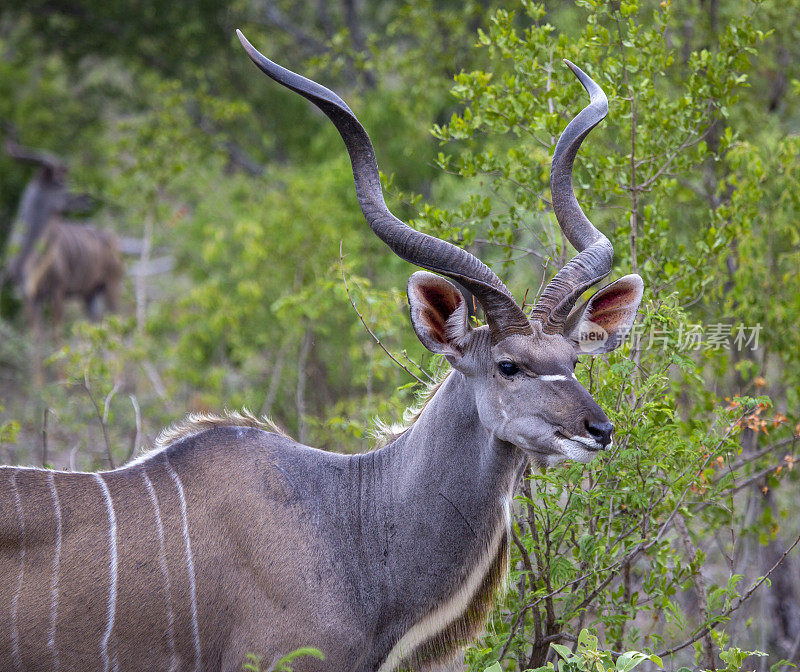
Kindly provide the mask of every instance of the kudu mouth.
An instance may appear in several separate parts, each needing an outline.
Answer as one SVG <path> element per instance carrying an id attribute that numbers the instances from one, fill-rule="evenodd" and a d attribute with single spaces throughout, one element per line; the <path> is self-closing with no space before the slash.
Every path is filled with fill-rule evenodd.
<path id="1" fill-rule="evenodd" d="M 608 443 L 599 443 L 596 439 L 577 435 L 570 435 L 561 430 L 556 430 L 555 437 L 561 441 L 569 441 L 580 445 L 584 449 L 596 453 L 606 450 L 613 446 L 613 440 L 609 438 Z"/>

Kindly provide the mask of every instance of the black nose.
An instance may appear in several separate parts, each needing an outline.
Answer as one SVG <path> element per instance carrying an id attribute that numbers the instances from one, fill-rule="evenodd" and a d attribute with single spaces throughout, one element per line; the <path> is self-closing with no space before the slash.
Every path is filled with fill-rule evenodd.
<path id="1" fill-rule="evenodd" d="M 587 420 L 585 423 L 587 432 L 593 438 L 605 449 L 611 442 L 611 437 L 614 427 L 612 423 L 606 420 L 601 422 Z"/>

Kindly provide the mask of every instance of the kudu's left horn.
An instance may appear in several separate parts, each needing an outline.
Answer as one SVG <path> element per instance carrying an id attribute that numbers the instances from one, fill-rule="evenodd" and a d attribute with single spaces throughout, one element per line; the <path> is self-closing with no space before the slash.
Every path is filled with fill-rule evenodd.
<path id="1" fill-rule="evenodd" d="M 558 223 L 569 241 L 578 252 L 549 282 L 531 313 L 531 319 L 540 322 L 545 333 L 553 334 L 562 333 L 566 319 L 578 299 L 584 291 L 607 276 L 611 272 L 613 257 L 613 248 L 609 240 L 589 220 L 579 205 L 573 190 L 572 173 L 575 157 L 585 137 L 608 114 L 608 99 L 600 86 L 578 67 L 569 61 L 564 60 L 589 94 L 591 102 L 566 127 L 557 143 L 551 166 L 551 186 L 552 204 Z"/>
<path id="2" fill-rule="evenodd" d="M 413 264 L 449 277 L 459 282 L 476 297 L 484 309 L 494 343 L 514 334 L 532 334 L 532 329 L 525 315 L 508 290 L 496 274 L 472 254 L 448 242 L 414 230 L 394 216 L 385 204 L 375 154 L 368 134 L 347 105 L 338 95 L 321 85 L 273 63 L 254 48 L 238 29 L 237 34 L 247 54 L 262 71 L 275 81 L 307 98 L 325 113 L 336 127 L 343 139 L 351 160 L 358 200 L 365 218 L 376 235 L 382 240 L 400 257 Z"/>

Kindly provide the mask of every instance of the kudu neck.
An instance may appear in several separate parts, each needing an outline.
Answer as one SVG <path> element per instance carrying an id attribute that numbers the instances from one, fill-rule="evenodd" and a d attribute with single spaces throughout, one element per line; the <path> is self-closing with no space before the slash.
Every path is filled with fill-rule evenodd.
<path id="1" fill-rule="evenodd" d="M 449 471 L 453 466 L 464 467 L 464 475 L 467 479 L 471 475 L 480 480 L 487 476 L 486 469 L 491 472 L 517 469 L 524 458 L 522 451 L 509 444 L 496 440 L 480 421 L 472 382 L 459 371 L 453 370 L 424 407 L 411 427 L 384 449 L 403 462 L 409 469 L 429 471 L 438 475 Z"/>
<path id="2" fill-rule="evenodd" d="M 494 439 L 480 421 L 471 382 L 461 372 L 453 371 L 426 405 L 417 420 L 406 432 L 376 454 L 382 464 L 383 477 L 381 481 L 384 501 L 391 502 L 397 525 L 407 527 L 409 535 L 419 534 L 421 528 L 435 528 L 428 532 L 440 551 L 447 546 L 454 561 L 469 553 L 471 547 L 482 547 L 494 533 L 500 516 L 504 516 L 518 476 L 526 461 L 521 449 Z"/>
<path id="3" fill-rule="evenodd" d="M 360 530 L 373 530 L 365 545 L 363 563 L 370 568 L 364 593 L 381 595 L 382 611 L 374 617 L 389 638 L 402 636 L 390 656 L 401 656 L 418 644 L 423 631 L 447 639 L 450 629 L 480 627 L 485 611 L 476 606 L 500 583 L 505 560 L 510 501 L 517 478 L 526 460 L 521 450 L 494 440 L 480 422 L 470 381 L 454 370 L 430 400 L 409 430 L 385 447 L 367 455 L 375 472 L 375 494 L 366 496 L 381 503 L 373 521 L 361 520 Z"/>

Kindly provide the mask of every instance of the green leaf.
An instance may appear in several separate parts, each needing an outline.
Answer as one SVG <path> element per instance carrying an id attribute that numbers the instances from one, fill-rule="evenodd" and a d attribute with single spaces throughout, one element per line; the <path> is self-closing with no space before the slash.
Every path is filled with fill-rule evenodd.
<path id="1" fill-rule="evenodd" d="M 566 646 L 553 643 L 550 644 L 551 648 L 553 648 L 563 659 L 567 660 L 572 655 L 572 651 Z"/>

